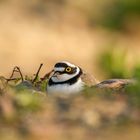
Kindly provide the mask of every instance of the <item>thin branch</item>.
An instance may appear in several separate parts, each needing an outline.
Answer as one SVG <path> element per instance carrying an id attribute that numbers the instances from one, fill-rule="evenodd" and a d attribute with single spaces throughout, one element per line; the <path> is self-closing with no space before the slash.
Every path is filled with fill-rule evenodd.
<path id="1" fill-rule="evenodd" d="M 9 81 L 16 80 L 18 78 L 13 78 L 15 72 L 19 73 L 21 78 L 22 82 L 24 81 L 23 75 L 19 67 L 17 66 L 16 65 L 13 69 L 12 73 L 10 77 L 10 78 L 7 79 L 5 78 L 7 80 L 7 84 Z"/>
<path id="2" fill-rule="evenodd" d="M 35 73 L 35 77 L 32 82 L 33 84 L 37 79 L 42 66 L 44 65 L 41 63 L 39 68 L 36 74 Z"/>
<path id="3" fill-rule="evenodd" d="M 19 78 L 9 78 L 11 79 L 6 79 L 8 82 L 11 81 L 17 80 Z"/>
<path id="4" fill-rule="evenodd" d="M 19 67 L 16 67 L 21 77 L 22 83 L 24 80 L 23 75 Z"/>
<path id="5" fill-rule="evenodd" d="M 16 70 L 16 67 L 14 67 L 11 75 L 9 79 L 11 79 L 13 77 Z"/>

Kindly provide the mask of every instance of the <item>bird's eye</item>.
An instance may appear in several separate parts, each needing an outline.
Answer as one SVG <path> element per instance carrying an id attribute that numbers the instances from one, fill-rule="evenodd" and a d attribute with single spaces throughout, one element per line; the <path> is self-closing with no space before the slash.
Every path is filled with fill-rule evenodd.
<path id="1" fill-rule="evenodd" d="M 65 70 L 67 71 L 65 72 L 71 72 L 72 70 L 72 68 L 71 67 L 67 67 Z"/>

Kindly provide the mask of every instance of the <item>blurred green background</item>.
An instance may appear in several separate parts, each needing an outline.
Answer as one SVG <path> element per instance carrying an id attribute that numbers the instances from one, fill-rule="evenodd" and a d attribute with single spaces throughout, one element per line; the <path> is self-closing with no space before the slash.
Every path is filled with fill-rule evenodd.
<path id="1" fill-rule="evenodd" d="M 74 0 L 0 0 L 0 75 L 8 77 L 10 75 L 12 68 L 16 65 L 20 67 L 24 75 L 33 75 L 36 71 L 41 62 L 45 64 L 41 71 L 41 77 L 50 70 L 57 61 L 66 60 L 78 65 L 88 72 L 94 75 L 97 79 L 101 80 L 109 78 L 136 78 L 140 80 L 140 1 L 136 0 Z M 21 139 L 38 140 L 78 140 L 92 139 L 99 140 L 116 140 L 120 139 L 129 140 L 140 140 L 140 91 L 139 82 L 135 86 L 126 88 L 126 92 L 120 92 L 118 95 L 114 94 L 109 95 L 103 92 L 96 95 L 93 89 L 87 91 L 90 95 L 66 99 L 53 98 L 38 94 L 30 94 L 32 91 L 14 91 L 10 89 L 6 90 L 3 98 L 0 94 L 0 139 L 5 140 L 17 140 Z M 0 93 L 3 93 L 1 86 L 0 82 Z"/>

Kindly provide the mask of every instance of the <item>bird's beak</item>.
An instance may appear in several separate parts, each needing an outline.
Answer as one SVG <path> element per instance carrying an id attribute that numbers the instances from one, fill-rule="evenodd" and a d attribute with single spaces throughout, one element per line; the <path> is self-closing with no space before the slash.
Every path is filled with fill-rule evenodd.
<path id="1" fill-rule="evenodd" d="M 53 72 L 52 76 L 55 77 L 57 77 L 61 74 L 58 72 Z"/>
<path id="2" fill-rule="evenodd" d="M 55 73 L 53 69 L 51 72 L 50 70 L 50 74 L 49 77 L 52 77 Z"/>

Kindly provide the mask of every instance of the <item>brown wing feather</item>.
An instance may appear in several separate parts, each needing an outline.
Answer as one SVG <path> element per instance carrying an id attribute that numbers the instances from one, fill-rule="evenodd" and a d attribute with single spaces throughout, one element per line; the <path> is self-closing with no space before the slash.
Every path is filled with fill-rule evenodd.
<path id="1" fill-rule="evenodd" d="M 90 86 L 88 87 L 95 85 L 99 83 L 91 74 L 84 72 L 81 76 L 82 81 L 86 84 L 84 85 Z"/>

